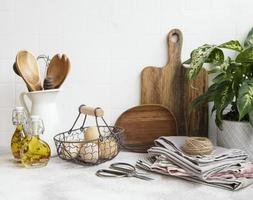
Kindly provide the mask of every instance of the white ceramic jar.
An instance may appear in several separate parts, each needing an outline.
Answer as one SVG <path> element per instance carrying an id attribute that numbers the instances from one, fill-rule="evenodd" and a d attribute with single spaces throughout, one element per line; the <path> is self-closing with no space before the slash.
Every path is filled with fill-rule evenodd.
<path id="1" fill-rule="evenodd" d="M 48 143 L 51 149 L 51 155 L 53 156 L 57 155 L 56 149 L 53 138 L 58 132 L 59 130 L 59 118 L 56 103 L 56 98 L 60 90 L 61 89 L 54 89 L 50 90 L 45 90 L 29 92 L 25 92 L 21 93 L 20 98 L 21 105 L 24 106 L 30 116 L 33 115 L 37 115 L 43 120 L 45 128 L 45 131 L 41 138 Z M 25 100 L 28 99 L 29 101 Z M 24 97 L 27 96 L 27 98 Z"/>

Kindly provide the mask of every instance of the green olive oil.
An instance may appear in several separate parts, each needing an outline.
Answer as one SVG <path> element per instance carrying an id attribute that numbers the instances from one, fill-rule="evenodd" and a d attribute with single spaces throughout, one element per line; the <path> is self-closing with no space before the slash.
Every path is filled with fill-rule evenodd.
<path id="1" fill-rule="evenodd" d="M 47 165 L 51 155 L 51 151 L 49 145 L 38 136 L 44 132 L 44 128 L 43 121 L 37 116 L 31 116 L 31 117 L 28 121 L 27 126 L 28 136 L 24 138 L 22 142 L 23 144 L 21 150 L 21 161 L 23 165 L 27 168 L 29 168 L 42 167 Z"/>
<path id="2" fill-rule="evenodd" d="M 12 115 L 12 119 L 13 125 L 16 125 L 16 128 L 11 139 L 11 151 L 15 160 L 20 161 L 21 157 L 21 153 L 22 141 L 24 138 L 25 137 L 24 126 L 26 122 L 27 118 L 26 113 L 23 107 L 17 107 L 13 110 Z"/>
<path id="3" fill-rule="evenodd" d="M 48 144 L 42 140 L 40 139 L 38 135 L 33 135 L 25 141 L 23 146 L 22 147 L 22 156 L 21 161 L 24 166 L 28 168 L 37 167 L 41 167 L 46 166 L 50 158 L 51 152 Z"/>
<path id="4" fill-rule="evenodd" d="M 23 126 L 24 125 L 21 124 L 17 125 L 16 129 L 12 137 L 11 142 L 11 150 L 13 155 L 15 159 L 15 160 L 20 161 L 21 157 L 21 153 L 22 141 L 25 136 L 24 135 L 23 130 Z"/>

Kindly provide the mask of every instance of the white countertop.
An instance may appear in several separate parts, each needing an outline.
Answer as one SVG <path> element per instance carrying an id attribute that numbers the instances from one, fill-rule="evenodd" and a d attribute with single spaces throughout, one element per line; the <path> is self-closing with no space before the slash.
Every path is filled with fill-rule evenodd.
<path id="1" fill-rule="evenodd" d="M 145 181 L 134 178 L 101 178 L 96 176 L 95 173 L 98 169 L 108 167 L 110 163 L 119 161 L 134 164 L 138 157 L 142 156 L 141 154 L 122 152 L 115 158 L 111 161 L 102 164 L 97 166 L 90 166 L 86 167 L 64 161 L 58 158 L 52 158 L 47 166 L 43 168 L 29 169 L 22 168 L 14 163 L 11 156 L 6 149 L 0 149 L 0 199 L 3 200 L 87 200 L 97 199 L 110 200 L 150 200 L 164 200 L 168 199 L 173 200 L 179 200 L 184 199 L 191 200 L 236 200 L 251 199 L 253 195 L 253 185 L 240 191 L 233 192 L 181 180 L 176 178 L 154 174 L 150 175 L 156 180 L 150 181 Z"/>

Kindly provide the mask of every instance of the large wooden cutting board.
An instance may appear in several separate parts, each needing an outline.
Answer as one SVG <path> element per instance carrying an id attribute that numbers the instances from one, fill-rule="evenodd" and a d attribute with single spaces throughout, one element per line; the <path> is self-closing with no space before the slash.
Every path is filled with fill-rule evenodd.
<path id="1" fill-rule="evenodd" d="M 147 149 L 154 145 L 154 140 L 162 136 L 171 136 L 177 135 L 178 131 L 177 132 L 177 127 L 176 120 L 174 116 L 165 106 L 159 105 L 148 104 L 134 107 L 129 109 L 120 115 L 116 122 L 115 126 L 121 127 L 125 129 L 124 134 L 121 135 L 120 142 L 123 147 L 128 150 L 138 152 L 146 152 Z"/>
<path id="2" fill-rule="evenodd" d="M 155 67 L 148 67 L 144 68 L 141 74 L 141 104 L 161 104 L 165 106 L 175 115 L 178 126 L 179 135 L 198 136 L 207 136 L 208 132 L 208 105 L 204 105 L 200 110 L 189 113 L 189 107 L 192 100 L 206 91 L 208 87 L 208 76 L 206 71 L 202 70 L 197 79 L 190 83 L 188 81 L 186 75 L 188 69 L 181 64 L 181 51 L 183 39 L 181 31 L 177 29 L 172 29 L 167 36 L 168 54 L 168 62 L 163 68 Z"/>

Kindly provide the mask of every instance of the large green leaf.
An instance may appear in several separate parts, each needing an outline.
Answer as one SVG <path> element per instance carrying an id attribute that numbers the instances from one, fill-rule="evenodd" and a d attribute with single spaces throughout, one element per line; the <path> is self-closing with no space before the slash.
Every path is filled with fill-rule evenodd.
<path id="1" fill-rule="evenodd" d="M 213 113 L 216 109 L 214 105 L 213 106 L 211 112 L 211 116 Z"/>
<path id="2" fill-rule="evenodd" d="M 221 70 L 224 72 L 226 72 L 228 68 L 231 64 L 231 59 L 229 56 L 221 65 Z"/>
<path id="3" fill-rule="evenodd" d="M 208 63 L 219 64 L 223 63 L 224 59 L 224 55 L 222 50 L 218 48 L 214 48 L 212 52 L 210 54 L 205 62 Z"/>
<path id="4" fill-rule="evenodd" d="M 243 73 L 245 73 L 245 75 L 249 77 L 253 77 L 253 63 L 243 63 L 243 71 L 244 69 Z"/>
<path id="5" fill-rule="evenodd" d="M 237 106 L 239 113 L 239 120 L 240 120 L 247 114 L 252 111 L 253 111 L 253 77 L 252 79 L 244 81 L 241 87 L 240 87 L 238 96 L 237 101 Z"/>
<path id="6" fill-rule="evenodd" d="M 208 74 L 216 73 L 221 72 L 221 66 L 213 66 L 215 67 L 208 68 L 207 71 Z"/>
<path id="7" fill-rule="evenodd" d="M 252 47 L 253 45 L 253 27 L 249 32 L 244 42 L 244 47 L 247 48 Z"/>
<path id="8" fill-rule="evenodd" d="M 216 114 L 215 122 L 217 127 L 221 130 L 222 130 L 222 120 L 220 120 L 217 116 Z"/>
<path id="9" fill-rule="evenodd" d="M 215 77 L 214 77 L 212 81 L 215 83 L 219 84 L 223 82 L 231 80 L 231 77 L 224 73 L 221 73 L 219 74 Z"/>
<path id="10" fill-rule="evenodd" d="M 216 109 L 216 123 L 219 128 L 221 128 L 222 114 L 225 108 L 233 101 L 234 97 L 234 93 L 232 87 L 232 82 L 230 81 L 227 81 L 220 83 L 217 89 L 218 91 L 214 98 L 214 105 Z"/>
<path id="11" fill-rule="evenodd" d="M 234 98 L 234 94 L 232 88 L 231 82 L 229 81 L 227 81 L 226 84 L 220 84 L 224 86 L 222 87 L 220 87 L 219 92 L 215 95 L 214 100 L 214 102 L 217 112 L 221 112 L 219 114 L 232 102 Z"/>
<path id="12" fill-rule="evenodd" d="M 208 94 L 204 94 L 200 96 L 199 96 L 192 101 L 189 111 L 192 112 L 193 109 L 197 109 L 201 106 L 209 101 L 209 99 Z"/>
<path id="13" fill-rule="evenodd" d="M 200 96 L 199 96 L 192 101 L 190 108 L 190 113 L 193 109 L 197 109 L 198 108 L 202 105 L 208 102 L 213 101 L 213 100 L 215 96 L 216 91 L 217 93 L 217 84 L 212 84 L 208 89 L 208 91 L 202 95 Z"/>
<path id="14" fill-rule="evenodd" d="M 213 45 L 204 45 L 198 48 L 193 51 L 191 57 L 191 61 L 190 68 L 188 72 L 188 76 L 189 80 L 191 80 L 195 78 L 197 76 L 201 69 L 203 65 L 206 61 L 211 53 L 215 48 L 215 46 Z"/>
<path id="15" fill-rule="evenodd" d="M 222 50 L 218 48 L 214 48 L 213 50 L 205 61 L 205 63 L 220 64 L 224 62 L 224 55 Z M 191 54 L 191 58 L 190 58 L 183 62 L 183 64 L 190 64 L 192 61 L 192 55 L 194 51 Z"/>
<path id="16" fill-rule="evenodd" d="M 191 58 L 187 59 L 187 60 L 182 63 L 184 64 L 190 64 L 191 62 Z"/>
<path id="17" fill-rule="evenodd" d="M 228 66 L 229 68 L 231 64 L 231 59 L 228 57 L 220 66 L 216 66 L 211 68 L 208 72 L 208 73 L 212 73 L 219 72 L 219 74 L 215 77 L 214 77 L 212 81 L 215 83 L 220 83 L 222 82 L 231 80 L 231 74 L 227 73 Z"/>
<path id="18" fill-rule="evenodd" d="M 238 40 L 231 40 L 231 41 L 224 43 L 218 46 L 218 47 L 223 48 L 234 50 L 240 52 L 244 49 L 243 48 Z"/>
<path id="19" fill-rule="evenodd" d="M 253 61 L 253 47 L 249 47 L 251 48 L 246 49 L 239 54 L 237 55 L 239 56 L 237 56 L 235 61 L 241 63 L 250 63 L 248 62 L 252 63 Z"/>

